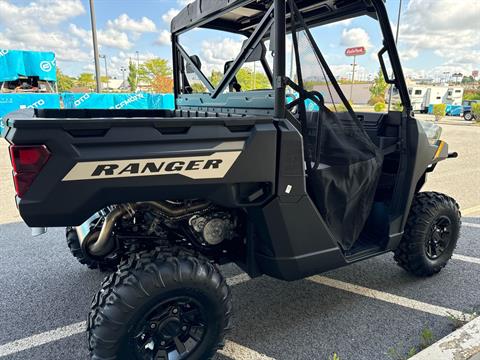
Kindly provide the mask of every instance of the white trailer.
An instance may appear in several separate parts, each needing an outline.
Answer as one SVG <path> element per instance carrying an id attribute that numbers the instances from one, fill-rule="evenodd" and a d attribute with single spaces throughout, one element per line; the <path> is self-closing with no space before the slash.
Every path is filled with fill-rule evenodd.
<path id="1" fill-rule="evenodd" d="M 463 94 L 463 87 L 434 86 L 413 86 L 408 88 L 413 110 L 424 113 L 424 112 L 428 112 L 429 105 L 441 104 L 460 105 L 462 104 Z"/>

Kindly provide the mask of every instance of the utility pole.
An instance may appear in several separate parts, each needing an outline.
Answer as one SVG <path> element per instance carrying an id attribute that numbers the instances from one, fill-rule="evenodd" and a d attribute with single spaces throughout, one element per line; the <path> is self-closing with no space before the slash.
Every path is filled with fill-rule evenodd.
<path id="1" fill-rule="evenodd" d="M 105 69 L 107 85 L 107 91 L 109 87 L 108 67 L 107 66 L 107 56 L 105 55 L 99 55 L 99 57 L 104 59 Z"/>
<path id="2" fill-rule="evenodd" d="M 100 72 L 99 58 L 98 47 L 96 27 L 96 21 L 94 4 L 94 0 L 89 0 L 90 8 L 91 21 L 92 33 L 93 46 L 94 54 L 95 67 L 96 81 L 96 89 L 98 93 L 100 93 L 102 89 L 101 83 Z"/>

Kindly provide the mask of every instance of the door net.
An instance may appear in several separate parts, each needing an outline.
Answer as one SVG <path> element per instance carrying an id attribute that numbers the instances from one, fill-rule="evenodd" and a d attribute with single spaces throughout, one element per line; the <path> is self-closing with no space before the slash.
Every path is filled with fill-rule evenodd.
<path id="1" fill-rule="evenodd" d="M 304 138 L 305 158 L 307 169 L 307 186 L 309 194 L 333 234 L 341 246 L 346 250 L 350 249 L 359 237 L 371 210 L 381 170 L 383 157 L 380 151 L 372 142 L 344 96 L 311 34 L 298 11 L 292 18 L 292 39 L 294 44 L 296 73 L 292 81 L 299 92 L 298 114 Z"/>

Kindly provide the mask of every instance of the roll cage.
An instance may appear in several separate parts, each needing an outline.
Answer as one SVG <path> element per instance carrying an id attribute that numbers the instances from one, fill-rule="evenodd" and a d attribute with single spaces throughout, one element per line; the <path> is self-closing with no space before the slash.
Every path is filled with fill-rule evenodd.
<path id="1" fill-rule="evenodd" d="M 293 86 L 297 92 L 302 90 L 302 84 L 296 84 L 286 76 L 286 55 L 285 38 L 287 34 L 303 28 L 311 36 L 309 28 L 360 16 L 366 15 L 378 20 L 383 36 L 383 47 L 378 53 L 380 65 L 387 83 L 395 85 L 405 109 L 409 114 L 411 108 L 408 92 L 384 2 L 382 0 L 238 0 L 198 0 L 185 7 L 171 22 L 175 99 L 177 108 L 193 108 L 202 104 L 216 108 L 228 107 L 223 93 L 227 86 L 231 85 L 238 71 L 267 39 L 271 41 L 269 49 L 274 55 L 273 71 L 271 70 L 264 56 L 259 59 L 272 85 L 273 95 L 263 96 L 256 103 L 264 101 L 264 108 L 273 108 L 273 115 L 277 118 L 286 118 L 286 86 Z M 215 87 L 204 74 L 194 56 L 189 55 L 179 42 L 179 35 L 195 28 L 201 28 L 218 30 L 246 36 L 242 49 L 235 59 L 230 63 L 219 83 Z M 188 91 L 187 68 L 196 75 L 208 91 L 208 94 L 192 94 Z M 337 92 L 342 93 L 331 71 L 328 75 Z M 384 58 L 387 53 L 393 74 L 388 73 Z M 313 40 L 317 57 L 324 58 Z M 343 99 L 348 110 L 353 113 L 344 96 Z M 241 98 L 237 98 L 237 107 L 242 107 Z M 298 21 L 291 21 L 293 15 Z M 244 104 L 246 108 L 252 105 Z M 324 65 L 328 72 L 328 65 Z M 267 100 L 272 100 L 269 104 Z"/>

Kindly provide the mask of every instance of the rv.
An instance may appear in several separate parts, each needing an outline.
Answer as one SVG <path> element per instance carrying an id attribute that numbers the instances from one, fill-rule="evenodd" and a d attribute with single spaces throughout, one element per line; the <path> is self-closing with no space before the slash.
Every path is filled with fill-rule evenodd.
<path id="1" fill-rule="evenodd" d="M 463 91 L 464 91 L 462 87 L 434 86 L 413 86 L 408 89 L 412 105 L 414 111 L 424 113 L 428 112 L 429 105 L 441 104 L 454 105 L 462 105 Z"/>

